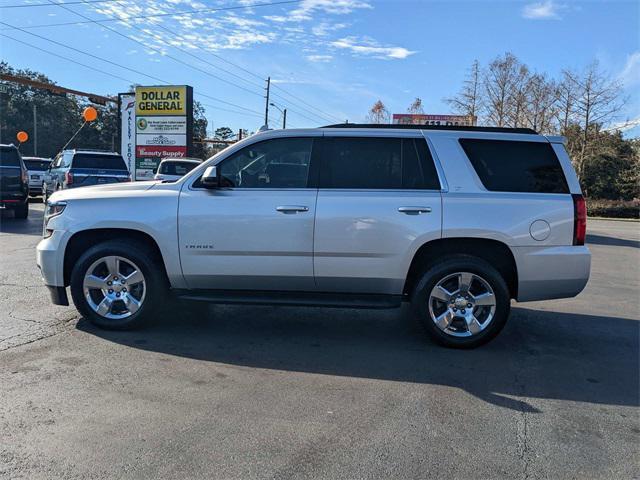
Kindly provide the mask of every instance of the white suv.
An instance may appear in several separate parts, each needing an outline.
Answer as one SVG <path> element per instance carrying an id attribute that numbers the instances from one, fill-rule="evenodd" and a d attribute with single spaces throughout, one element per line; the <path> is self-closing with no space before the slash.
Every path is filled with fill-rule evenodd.
<path id="1" fill-rule="evenodd" d="M 315 129 L 269 131 L 249 137 L 204 162 L 175 183 L 143 182 L 108 185 L 54 193 L 45 210 L 44 238 L 37 247 L 37 262 L 55 304 L 68 304 L 65 286 L 69 286 L 75 305 L 85 318 L 102 328 L 125 329 L 154 318 L 171 291 L 177 297 L 211 302 L 387 308 L 407 301 L 434 340 L 452 347 L 472 347 L 487 342 L 502 329 L 509 315 L 511 299 L 526 301 L 576 296 L 584 288 L 590 273 L 590 254 L 585 242 L 586 212 L 580 186 L 560 137 L 545 137 L 527 129 L 465 128 L 338 125 Z"/>

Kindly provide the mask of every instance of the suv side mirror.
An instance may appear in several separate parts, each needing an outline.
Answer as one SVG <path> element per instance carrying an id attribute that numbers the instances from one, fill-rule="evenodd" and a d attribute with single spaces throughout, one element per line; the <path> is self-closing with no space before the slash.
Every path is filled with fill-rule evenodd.
<path id="1" fill-rule="evenodd" d="M 201 178 L 201 183 L 203 187 L 208 188 L 215 188 L 219 187 L 219 178 L 216 166 L 208 166 L 205 170 Z"/>

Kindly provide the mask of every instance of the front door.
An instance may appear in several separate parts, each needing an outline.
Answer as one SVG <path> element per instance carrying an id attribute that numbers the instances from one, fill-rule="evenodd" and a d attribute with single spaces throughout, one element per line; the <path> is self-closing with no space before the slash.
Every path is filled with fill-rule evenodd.
<path id="1" fill-rule="evenodd" d="M 217 164 L 221 182 L 220 188 L 206 189 L 199 186 L 198 181 L 186 183 L 181 192 L 178 217 L 179 229 L 180 257 L 184 277 L 190 288 L 248 290 L 289 290 L 314 291 L 313 264 L 313 231 L 317 188 L 311 186 L 310 175 L 314 137 L 300 138 L 274 138 L 251 144 L 232 154 Z"/>

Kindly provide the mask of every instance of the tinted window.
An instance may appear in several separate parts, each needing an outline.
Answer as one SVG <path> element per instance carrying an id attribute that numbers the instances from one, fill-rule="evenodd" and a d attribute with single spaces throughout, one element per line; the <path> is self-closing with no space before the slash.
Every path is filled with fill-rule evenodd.
<path id="1" fill-rule="evenodd" d="M 496 140 L 461 139 L 460 143 L 485 187 L 492 191 L 520 192 L 555 193 L 568 193 L 568 186 L 558 159 L 550 144 L 545 142 L 502 141 Z"/>
<path id="2" fill-rule="evenodd" d="M 20 167 L 20 160 L 19 155 L 16 149 L 12 148 L 6 149 L 8 148 L 0 149 L 0 166 L 7 167 L 7 166 L 16 167 Z"/>
<path id="3" fill-rule="evenodd" d="M 334 137 L 325 138 L 322 151 L 323 163 L 320 176 L 320 186 L 326 188 L 365 189 L 440 189 L 434 164 L 425 141 L 420 139 L 376 138 L 364 137 L 356 138 Z"/>
<path id="4" fill-rule="evenodd" d="M 118 155 L 106 155 L 100 154 L 78 153 L 73 156 L 72 164 L 72 168 L 87 168 L 113 170 L 127 170 L 127 168 L 122 157 Z"/>
<path id="5" fill-rule="evenodd" d="M 220 166 L 221 186 L 226 187 L 253 188 L 303 188 L 307 186 L 313 139 L 309 138 L 283 138 L 264 141 L 246 147 L 223 161 Z"/>
<path id="6" fill-rule="evenodd" d="M 171 175 L 178 175 L 182 176 L 189 172 L 198 165 L 196 163 L 188 162 L 170 161 L 161 163 L 159 168 L 158 173 L 162 174 Z"/>
<path id="7" fill-rule="evenodd" d="M 33 160 L 23 159 L 25 165 L 28 170 L 35 171 L 42 171 L 47 170 L 48 166 L 50 165 L 50 161 L 40 160 Z"/>

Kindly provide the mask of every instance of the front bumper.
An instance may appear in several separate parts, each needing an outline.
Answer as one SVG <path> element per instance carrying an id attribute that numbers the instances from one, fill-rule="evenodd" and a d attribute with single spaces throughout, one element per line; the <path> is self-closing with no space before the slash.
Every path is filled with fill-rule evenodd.
<path id="1" fill-rule="evenodd" d="M 64 287 L 64 248 L 66 244 L 66 237 L 65 232 L 58 230 L 54 230 L 53 234 L 49 237 L 41 240 L 36 247 L 36 261 L 37 265 L 40 270 L 43 281 L 46 286 L 59 287 Z"/>
<path id="2" fill-rule="evenodd" d="M 518 271 L 518 301 L 531 301 L 573 297 L 579 294 L 587 284 L 590 274 L 591 256 L 590 252 L 586 246 L 557 246 L 553 247 L 512 247 Z"/>

